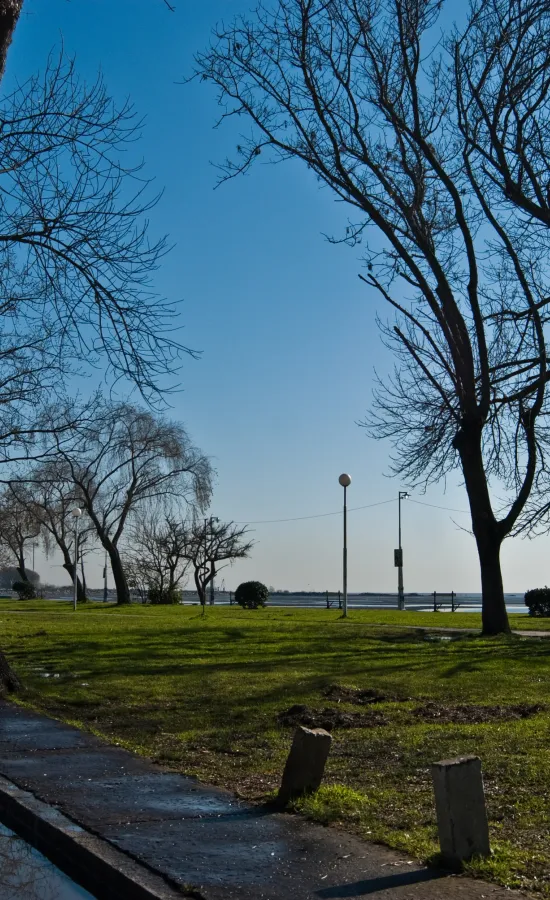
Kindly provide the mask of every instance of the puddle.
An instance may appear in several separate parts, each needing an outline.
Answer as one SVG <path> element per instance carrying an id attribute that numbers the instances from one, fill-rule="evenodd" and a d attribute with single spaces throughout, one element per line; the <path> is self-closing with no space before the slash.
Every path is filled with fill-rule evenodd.
<path id="1" fill-rule="evenodd" d="M 74 883 L 41 854 L 4 826 L 0 825 L 0 897 L 4 900 L 95 900 L 91 894 Z"/>

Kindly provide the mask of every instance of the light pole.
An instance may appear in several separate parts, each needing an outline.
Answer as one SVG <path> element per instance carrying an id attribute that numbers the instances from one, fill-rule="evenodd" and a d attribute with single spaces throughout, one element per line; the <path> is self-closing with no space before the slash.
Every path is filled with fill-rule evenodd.
<path id="1" fill-rule="evenodd" d="M 405 610 L 404 586 L 403 581 L 403 554 L 401 538 L 401 500 L 410 497 L 409 493 L 405 491 L 398 491 L 398 549 L 394 555 L 395 557 L 395 564 L 398 568 L 398 610 Z"/>
<path id="2" fill-rule="evenodd" d="M 343 522 L 343 617 L 347 617 L 347 489 L 351 483 L 351 478 L 349 474 L 344 473 L 339 476 L 339 483 L 344 489 Z"/>
<path id="3" fill-rule="evenodd" d="M 34 573 L 35 565 L 35 548 L 38 546 L 36 542 L 32 542 L 32 567 Z"/>
<path id="4" fill-rule="evenodd" d="M 75 613 L 77 609 L 77 594 L 78 572 L 78 531 L 79 519 L 82 514 L 82 510 L 76 506 L 71 512 L 71 514 L 74 518 L 75 522 L 75 543 L 74 566 L 74 592 L 73 596 L 74 606 Z"/>

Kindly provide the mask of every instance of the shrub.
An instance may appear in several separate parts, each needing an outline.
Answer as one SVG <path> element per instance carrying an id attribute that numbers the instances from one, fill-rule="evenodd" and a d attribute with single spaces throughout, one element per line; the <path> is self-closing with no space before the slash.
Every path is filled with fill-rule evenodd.
<path id="1" fill-rule="evenodd" d="M 12 584 L 12 589 L 17 592 L 18 596 L 20 600 L 28 600 L 36 598 L 37 594 L 35 588 L 30 582 L 17 581 Z"/>
<path id="2" fill-rule="evenodd" d="M 181 600 L 181 592 L 174 589 L 161 591 L 157 588 L 150 588 L 148 594 L 149 600 L 152 605 L 177 605 Z"/>
<path id="3" fill-rule="evenodd" d="M 550 589 L 546 586 L 543 588 L 533 589 L 526 592 L 524 599 L 526 605 L 529 609 L 529 615 L 536 617 L 550 617 Z"/>
<path id="4" fill-rule="evenodd" d="M 267 587 L 262 583 L 255 581 L 249 581 L 239 585 L 235 593 L 235 601 L 244 608 L 253 609 L 261 607 L 265 607 L 269 598 L 269 592 Z"/>

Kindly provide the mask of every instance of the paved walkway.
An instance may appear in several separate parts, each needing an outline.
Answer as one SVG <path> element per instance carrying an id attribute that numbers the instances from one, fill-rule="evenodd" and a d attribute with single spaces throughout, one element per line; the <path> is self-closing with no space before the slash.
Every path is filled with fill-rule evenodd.
<path id="1" fill-rule="evenodd" d="M 242 803 L 226 791 L 204 786 L 191 779 L 164 770 L 120 748 L 113 747 L 84 732 L 0 700 L 0 774 L 59 809 L 76 822 L 178 884 L 197 891 L 193 896 L 213 900 L 308 900 L 312 898 L 369 898 L 380 900 L 511 900 L 522 895 L 480 882 L 426 869 L 399 854 L 336 830 L 308 823 L 299 817 L 277 813 Z"/>

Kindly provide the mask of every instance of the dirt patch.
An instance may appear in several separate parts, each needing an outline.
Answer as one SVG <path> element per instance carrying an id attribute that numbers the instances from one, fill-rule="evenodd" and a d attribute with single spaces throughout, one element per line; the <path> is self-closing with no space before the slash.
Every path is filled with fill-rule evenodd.
<path id="1" fill-rule="evenodd" d="M 368 712 L 348 712 L 336 708 L 328 707 L 321 709 L 315 709 L 305 705 L 297 704 L 279 713 L 277 718 L 279 725 L 287 727 L 295 727 L 301 725 L 311 728 L 323 728 L 330 731 L 336 728 L 362 728 L 388 724 L 388 718 L 380 712 L 372 710 Z"/>
<path id="2" fill-rule="evenodd" d="M 479 724 L 499 720 L 527 719 L 533 716 L 546 708 L 541 704 L 497 705 L 470 705 L 466 704 L 444 705 L 429 702 L 414 709 L 412 714 L 416 717 L 424 720 L 440 723 L 469 724 Z"/>
<path id="3" fill-rule="evenodd" d="M 358 689 L 332 684 L 327 687 L 322 693 L 324 697 L 333 702 L 354 704 L 355 705 L 369 705 L 394 700 L 395 698 L 386 695 L 375 689 Z"/>

